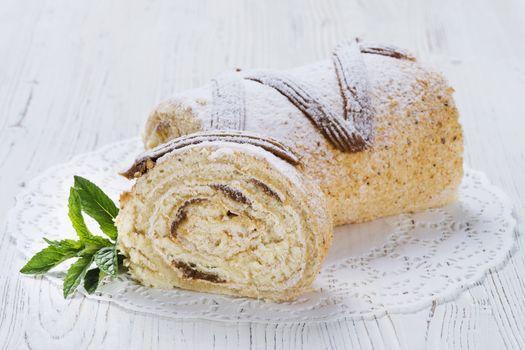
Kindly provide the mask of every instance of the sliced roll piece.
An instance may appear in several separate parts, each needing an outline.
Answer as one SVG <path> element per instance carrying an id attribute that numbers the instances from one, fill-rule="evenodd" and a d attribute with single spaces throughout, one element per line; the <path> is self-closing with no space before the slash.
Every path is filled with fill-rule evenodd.
<path id="1" fill-rule="evenodd" d="M 121 195 L 121 210 L 116 221 L 119 234 L 119 248 L 127 257 L 125 262 L 132 276 L 144 285 L 162 288 L 180 288 L 278 301 L 292 300 L 310 288 L 331 243 L 333 226 L 324 198 L 318 184 L 296 170 L 290 162 L 295 156 L 278 143 L 273 145 L 276 149 L 262 147 L 273 142 L 267 138 L 256 140 L 245 138 L 235 138 L 235 133 L 228 135 L 202 133 L 181 139 L 148 152 L 139 158 L 126 174 L 138 178 L 133 188 Z"/>

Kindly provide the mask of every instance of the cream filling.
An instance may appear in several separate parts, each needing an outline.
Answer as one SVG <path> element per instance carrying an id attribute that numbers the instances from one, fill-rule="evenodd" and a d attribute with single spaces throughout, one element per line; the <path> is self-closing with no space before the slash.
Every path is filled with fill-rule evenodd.
<path id="1" fill-rule="evenodd" d="M 182 261 L 193 266 L 199 271 L 219 276 L 223 280 L 240 288 L 246 285 L 254 286 L 260 290 L 274 290 L 289 287 L 298 281 L 305 267 L 305 239 L 299 234 L 302 230 L 300 220 L 295 216 L 292 208 L 281 205 L 264 193 L 257 193 L 247 185 L 230 185 L 249 196 L 252 205 L 241 204 L 206 185 L 185 182 L 184 186 L 172 188 L 157 200 L 147 236 L 152 240 L 153 247 L 167 262 Z M 190 206 L 186 209 L 186 218 L 177 225 L 176 235 L 171 235 L 171 226 L 179 207 L 192 198 L 205 198 L 206 200 Z"/>

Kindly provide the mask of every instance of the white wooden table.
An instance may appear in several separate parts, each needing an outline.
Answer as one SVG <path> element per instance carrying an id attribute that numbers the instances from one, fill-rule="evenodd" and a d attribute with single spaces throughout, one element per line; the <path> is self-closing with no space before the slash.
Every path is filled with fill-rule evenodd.
<path id="1" fill-rule="evenodd" d="M 220 71 L 232 67 L 288 67 L 324 58 L 336 42 L 355 35 L 408 48 L 446 73 L 454 88 L 466 136 L 466 164 L 486 172 L 492 181 L 504 189 L 515 202 L 519 225 L 524 226 L 525 204 L 525 2 L 520 0 L 424 1 L 336 0 L 312 1 L 275 1 L 103 0 L 1 0 L 0 9 L 0 219 L 2 224 L 16 194 L 26 182 L 48 167 L 105 144 L 137 135 L 151 107 L 174 92 L 201 84 Z M 63 300 L 60 290 L 46 281 L 19 276 L 18 271 L 23 263 L 3 229 L 0 233 L 0 349 L 148 349 L 152 348 L 189 349 L 213 348 L 220 349 L 270 348 L 274 349 L 433 348 L 525 349 L 525 269 L 524 236 L 518 237 L 518 246 L 506 264 L 455 300 L 410 314 L 390 314 L 374 320 L 351 320 L 318 324 L 273 325 L 178 321 L 129 312 L 108 303 L 78 298 Z"/>

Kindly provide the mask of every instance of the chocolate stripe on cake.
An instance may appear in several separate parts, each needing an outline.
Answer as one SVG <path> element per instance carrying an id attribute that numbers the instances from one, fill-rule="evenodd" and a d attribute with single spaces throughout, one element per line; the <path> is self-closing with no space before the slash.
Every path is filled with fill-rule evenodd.
<path id="1" fill-rule="evenodd" d="M 259 147 L 294 165 L 299 163 L 299 159 L 287 146 L 272 138 L 245 132 L 228 131 L 222 132 L 201 132 L 177 138 L 165 143 L 145 152 L 138 157 L 129 169 L 120 174 L 130 179 L 139 177 L 155 166 L 157 159 L 172 151 L 205 142 L 222 141 L 243 144 L 248 144 Z"/>
<path id="2" fill-rule="evenodd" d="M 403 59 L 411 61 L 416 61 L 415 57 L 407 51 L 396 47 L 391 46 L 375 45 L 360 45 L 360 52 L 368 54 L 374 54 L 391 57 L 399 59 Z"/>
<path id="3" fill-rule="evenodd" d="M 242 80 L 237 76 L 233 74 L 225 74 L 211 81 L 213 101 L 213 108 L 211 114 L 210 130 L 244 130 L 245 126 L 245 107 L 244 88 Z"/>
<path id="4" fill-rule="evenodd" d="M 364 149 L 370 144 L 373 128 L 372 122 L 373 116 L 370 95 L 370 88 L 368 78 L 367 69 L 356 41 L 352 40 L 338 45 L 334 51 L 332 57 L 341 93 L 344 103 L 344 118 L 356 131 L 356 137 L 359 141 L 360 150 Z"/>
<path id="5" fill-rule="evenodd" d="M 248 75 L 245 78 L 273 88 L 280 93 L 289 99 L 291 103 L 304 113 L 335 147 L 344 152 L 354 152 L 363 149 L 362 140 L 356 133 L 355 129 L 330 109 L 329 104 L 323 101 L 323 99 L 315 94 L 315 89 L 304 83 L 298 83 L 296 78 L 287 77 L 284 73 L 280 72 L 273 73 L 268 71 Z"/>

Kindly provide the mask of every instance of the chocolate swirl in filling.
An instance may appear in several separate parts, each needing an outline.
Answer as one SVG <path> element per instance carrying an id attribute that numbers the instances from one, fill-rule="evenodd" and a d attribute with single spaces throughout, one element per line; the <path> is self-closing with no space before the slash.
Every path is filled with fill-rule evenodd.
<path id="1" fill-rule="evenodd" d="M 333 145 L 343 152 L 353 152 L 361 150 L 364 146 L 363 139 L 352 126 L 337 115 L 321 97 L 317 95 L 314 88 L 304 83 L 297 83 L 297 79 L 289 77 L 282 73 L 266 71 L 252 74 L 244 78 L 269 86 L 288 98 L 289 101 L 305 114 Z"/>
<path id="2" fill-rule="evenodd" d="M 234 188 L 224 184 L 211 184 L 210 187 L 221 192 L 229 198 L 242 204 L 245 204 L 251 206 L 251 201 L 240 191 Z"/>
<path id="3" fill-rule="evenodd" d="M 250 178 L 248 181 L 253 184 L 257 187 L 261 189 L 262 189 L 263 192 L 279 201 L 279 202 L 283 202 L 283 200 L 279 194 L 273 190 L 270 186 L 263 182 L 255 178 Z"/>
<path id="4" fill-rule="evenodd" d="M 182 273 L 184 278 L 191 279 L 196 279 L 205 280 L 214 283 L 223 283 L 227 281 L 221 279 L 218 275 L 206 272 L 199 271 L 196 267 L 196 265 L 192 263 L 187 263 L 180 261 L 175 261 L 175 260 L 171 262 L 175 268 L 179 269 Z"/>
<path id="5" fill-rule="evenodd" d="M 182 205 L 182 206 L 178 208 L 175 218 L 172 222 L 171 226 L 170 227 L 170 232 L 173 238 L 177 238 L 177 229 L 179 225 L 187 219 L 187 209 L 190 205 L 203 202 L 208 200 L 205 198 L 193 198 L 188 200 Z"/>
<path id="6" fill-rule="evenodd" d="M 196 133 L 174 139 L 145 152 L 138 157 L 129 169 L 120 174 L 129 179 L 139 177 L 155 166 L 157 160 L 161 157 L 175 150 L 180 149 L 205 142 L 222 141 L 243 144 L 248 144 L 259 147 L 294 165 L 299 163 L 298 157 L 286 146 L 273 138 L 244 132 L 227 131 L 229 132 L 204 132 Z"/>

